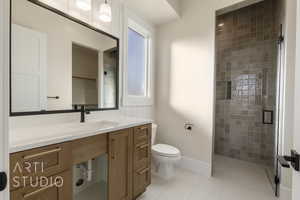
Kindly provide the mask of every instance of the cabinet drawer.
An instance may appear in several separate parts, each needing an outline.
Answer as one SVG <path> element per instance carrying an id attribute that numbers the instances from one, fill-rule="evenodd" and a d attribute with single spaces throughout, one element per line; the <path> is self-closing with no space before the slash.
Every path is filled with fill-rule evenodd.
<path id="1" fill-rule="evenodd" d="M 108 138 L 107 139 L 107 134 L 101 134 L 99 135 L 98 135 L 82 139 L 79 139 L 72 142 L 72 148 L 73 164 L 78 164 L 97 157 L 108 152 L 108 146 L 107 142 Z"/>
<path id="2" fill-rule="evenodd" d="M 37 184 L 29 184 L 27 187 L 11 192 L 11 195 L 10 199 L 13 200 L 72 200 L 72 195 L 71 172 L 70 170 L 65 172 L 58 175 L 55 175 L 47 178 Z M 57 181 L 57 184 L 53 184 L 56 183 Z"/>
<path id="3" fill-rule="evenodd" d="M 135 146 L 134 153 L 134 170 L 136 170 L 150 166 L 151 160 L 151 145 L 150 143 L 147 143 L 143 144 Z"/>
<path id="4" fill-rule="evenodd" d="M 151 172 L 150 168 L 151 167 L 139 170 L 138 169 L 135 173 L 134 171 L 134 198 L 136 198 L 140 195 L 145 192 L 147 187 L 151 184 Z"/>
<path id="5" fill-rule="evenodd" d="M 41 175 L 47 177 L 56 174 L 65 170 L 71 167 L 71 159 L 67 159 L 71 157 L 71 143 L 64 143 L 60 144 L 52 145 L 49 146 L 11 154 L 10 159 L 10 163 L 11 191 L 19 187 L 24 187 L 31 177 L 32 180 L 38 180 Z M 17 182 L 20 182 L 19 179 L 23 179 L 25 177 L 30 177 L 25 179 L 27 180 L 22 182 L 22 184 L 17 184 Z M 23 184 L 25 181 L 25 185 Z"/>
<path id="6" fill-rule="evenodd" d="M 135 147 L 136 145 L 140 145 L 144 143 L 151 143 L 151 128 L 152 128 L 151 124 L 146 124 L 148 125 L 145 125 L 137 127 L 134 128 L 134 143 Z"/>

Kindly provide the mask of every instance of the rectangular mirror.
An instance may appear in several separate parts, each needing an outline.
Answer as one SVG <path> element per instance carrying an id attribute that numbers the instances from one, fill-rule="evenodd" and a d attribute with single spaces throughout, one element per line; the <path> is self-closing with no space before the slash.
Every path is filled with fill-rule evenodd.
<path id="1" fill-rule="evenodd" d="M 75 112 L 79 111 L 81 106 L 85 106 L 88 110 L 99 110 L 118 109 L 118 82 L 119 42 L 118 38 L 114 37 L 68 15 L 46 5 L 36 0 L 11 0 L 11 101 L 11 116 L 22 115 L 67 112 Z"/>

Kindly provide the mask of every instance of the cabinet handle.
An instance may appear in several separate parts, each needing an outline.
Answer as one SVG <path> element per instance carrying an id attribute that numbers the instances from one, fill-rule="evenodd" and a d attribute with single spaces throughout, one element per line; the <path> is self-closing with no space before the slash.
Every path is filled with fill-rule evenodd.
<path id="1" fill-rule="evenodd" d="M 146 130 L 149 128 L 147 127 L 141 127 L 140 129 L 141 131 Z"/>
<path id="2" fill-rule="evenodd" d="M 49 185 L 45 187 L 39 189 L 30 193 L 26 194 L 22 197 L 24 197 L 24 199 L 26 199 L 37 194 L 42 192 L 55 186 L 55 184 L 50 184 L 52 185 Z"/>
<path id="3" fill-rule="evenodd" d="M 150 168 L 146 168 L 138 172 L 139 175 L 143 175 L 144 174 L 150 170 Z"/>
<path id="4" fill-rule="evenodd" d="M 115 157 L 115 139 L 112 139 L 111 142 L 111 156 L 112 154 L 111 158 L 114 159 L 115 159 L 116 155 Z"/>
<path id="5" fill-rule="evenodd" d="M 23 159 L 27 160 L 32 159 L 34 158 L 43 156 L 54 153 L 59 152 L 63 149 L 61 148 L 58 148 L 51 150 L 35 154 L 26 156 L 23 157 Z"/>
<path id="6" fill-rule="evenodd" d="M 150 144 L 146 144 L 138 146 L 138 149 L 143 149 L 150 146 L 148 145 Z"/>

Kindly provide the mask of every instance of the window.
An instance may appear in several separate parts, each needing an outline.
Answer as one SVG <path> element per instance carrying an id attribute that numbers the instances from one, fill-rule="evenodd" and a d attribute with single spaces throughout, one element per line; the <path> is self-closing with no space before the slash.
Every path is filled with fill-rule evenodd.
<path id="1" fill-rule="evenodd" d="M 130 28 L 128 28 L 128 57 L 127 61 L 128 71 L 128 95 L 133 96 L 146 96 L 147 94 L 147 79 L 146 75 L 147 65 L 147 38 L 146 38 L 142 35 L 134 30 Z"/>
<path id="2" fill-rule="evenodd" d="M 124 103 L 127 105 L 147 105 L 152 104 L 151 85 L 152 81 L 151 80 L 152 67 L 151 56 L 152 56 L 151 49 L 152 49 L 151 45 L 152 35 L 150 31 L 142 25 L 137 23 L 129 18 L 125 38 L 127 39 L 127 43 L 125 57 L 125 80 Z"/>

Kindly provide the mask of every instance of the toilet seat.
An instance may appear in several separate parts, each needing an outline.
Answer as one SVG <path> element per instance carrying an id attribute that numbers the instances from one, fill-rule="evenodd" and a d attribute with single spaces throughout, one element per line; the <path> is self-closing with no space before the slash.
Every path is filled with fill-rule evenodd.
<path id="1" fill-rule="evenodd" d="M 170 145 L 164 144 L 157 144 L 152 146 L 152 153 L 160 156 L 169 157 L 176 157 L 180 156 L 180 151 L 176 148 Z"/>

